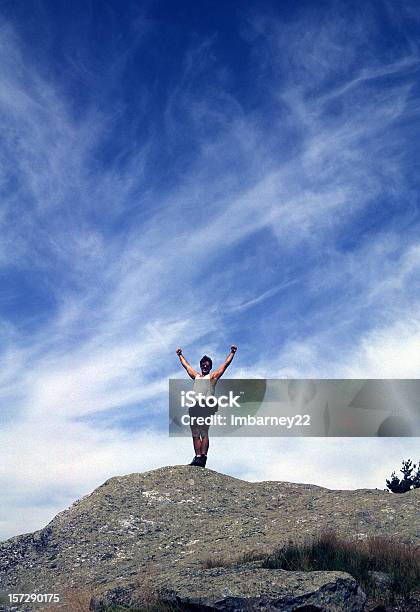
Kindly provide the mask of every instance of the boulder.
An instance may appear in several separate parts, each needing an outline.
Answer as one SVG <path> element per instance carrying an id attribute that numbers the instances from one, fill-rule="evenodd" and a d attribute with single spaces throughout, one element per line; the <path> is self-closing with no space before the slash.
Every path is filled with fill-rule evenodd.
<path id="1" fill-rule="evenodd" d="M 327 612 L 362 612 L 366 600 L 366 596 L 352 577 L 344 572 L 303 572 L 265 569 L 261 567 L 257 561 L 238 567 L 183 571 L 146 580 L 145 584 L 131 583 L 94 596 L 91 602 L 91 609 L 95 612 L 103 612 L 111 606 L 131 606 L 135 609 L 143 609 L 156 598 L 156 602 L 178 605 L 181 610 L 203 612 L 218 611 L 235 612 L 256 610 L 260 611 L 309 612 L 309 610 Z"/>

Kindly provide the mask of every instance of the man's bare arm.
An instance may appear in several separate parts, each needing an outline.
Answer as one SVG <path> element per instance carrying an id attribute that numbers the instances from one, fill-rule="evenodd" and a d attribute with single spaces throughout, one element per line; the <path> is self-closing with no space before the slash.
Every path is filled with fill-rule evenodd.
<path id="1" fill-rule="evenodd" d="M 182 350 L 183 349 L 179 348 L 175 351 L 178 356 L 182 365 L 185 369 L 190 377 L 194 379 L 198 376 L 198 372 L 191 366 L 182 354 Z"/>
<path id="2" fill-rule="evenodd" d="M 218 380 L 223 374 L 232 361 L 235 354 L 237 350 L 237 346 L 236 345 L 232 345 L 231 350 L 224 363 L 216 370 L 211 374 L 211 379 L 214 380 Z"/>

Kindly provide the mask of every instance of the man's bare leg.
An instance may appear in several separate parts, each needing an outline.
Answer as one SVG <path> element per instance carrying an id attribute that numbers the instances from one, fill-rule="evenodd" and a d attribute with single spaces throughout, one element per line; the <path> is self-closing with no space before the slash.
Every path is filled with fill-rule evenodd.
<path id="1" fill-rule="evenodd" d="M 194 436 L 193 439 L 193 443 L 194 449 L 196 456 L 201 456 L 202 452 L 202 441 L 199 436 Z"/>
<path id="2" fill-rule="evenodd" d="M 204 436 L 201 440 L 201 455 L 207 455 L 209 446 L 209 438 L 208 436 Z"/>

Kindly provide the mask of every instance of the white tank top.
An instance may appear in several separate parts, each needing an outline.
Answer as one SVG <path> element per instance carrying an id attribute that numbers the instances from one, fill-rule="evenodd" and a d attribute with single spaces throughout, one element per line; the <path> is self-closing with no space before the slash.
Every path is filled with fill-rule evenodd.
<path id="1" fill-rule="evenodd" d="M 216 383 L 218 381 L 210 379 L 210 374 L 203 376 L 200 374 L 198 374 L 195 379 L 193 385 L 193 389 L 195 393 L 201 393 L 205 395 L 205 397 L 213 396 L 214 394 Z"/>

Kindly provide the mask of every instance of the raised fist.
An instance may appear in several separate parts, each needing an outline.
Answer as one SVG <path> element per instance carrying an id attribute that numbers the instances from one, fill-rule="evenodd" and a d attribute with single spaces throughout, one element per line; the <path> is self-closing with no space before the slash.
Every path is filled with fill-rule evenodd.
<path id="1" fill-rule="evenodd" d="M 231 347 L 231 351 L 232 353 L 236 353 L 237 349 L 237 346 L 236 345 L 232 345 Z"/>
<path id="2" fill-rule="evenodd" d="M 179 356 L 181 356 L 182 352 L 182 349 L 181 348 L 177 348 L 176 350 L 176 354 Z"/>

